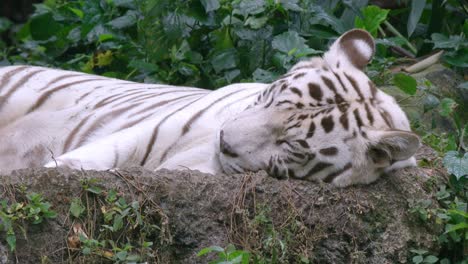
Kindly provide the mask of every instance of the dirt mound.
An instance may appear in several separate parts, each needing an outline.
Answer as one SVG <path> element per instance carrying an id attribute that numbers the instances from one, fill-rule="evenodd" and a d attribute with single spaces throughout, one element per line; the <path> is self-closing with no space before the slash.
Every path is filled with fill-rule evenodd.
<path id="1" fill-rule="evenodd" d="M 24 232 L 17 230 L 16 253 L 10 253 L 5 239 L 6 233 L 0 233 L 0 263 L 20 263 L 103 262 L 115 260 L 116 252 L 108 246 L 109 250 L 84 256 L 82 251 L 84 244 L 71 246 L 70 240 L 74 232 L 83 232 L 88 239 L 98 238 L 100 232 L 107 232 L 97 227 L 105 220 L 99 220 L 109 209 L 97 197 L 114 190 L 128 201 L 137 201 L 144 220 L 152 223 L 158 228 L 145 239 L 154 242 L 149 247 L 152 253 L 140 258 L 153 263 L 207 263 L 207 257 L 196 257 L 196 253 L 202 248 L 215 245 L 224 246 L 230 243 L 270 260 L 274 258 L 280 263 L 295 263 L 306 259 L 313 263 L 386 263 L 407 262 L 410 248 L 437 249 L 434 235 L 440 232 L 433 227 L 421 225 L 416 216 L 409 211 L 419 200 L 430 200 L 433 195 L 435 183 L 444 177 L 430 169 L 413 168 L 402 170 L 378 180 L 375 184 L 338 189 L 326 184 L 314 183 L 295 180 L 279 180 L 269 177 L 264 173 L 237 175 L 210 175 L 192 171 L 162 171 L 153 172 L 138 168 L 133 168 L 110 172 L 83 171 L 41 168 L 15 171 L 10 175 L 1 176 L 0 191 L 2 198 L 11 201 L 20 201 L 30 192 L 40 193 L 58 214 L 56 218 L 48 219 L 37 225 L 23 224 Z M 90 206 L 77 218 L 70 215 L 70 205 L 78 197 Z M 84 190 L 91 181 L 98 191 L 92 189 Z M 114 239 L 122 239 L 120 235 Z"/>

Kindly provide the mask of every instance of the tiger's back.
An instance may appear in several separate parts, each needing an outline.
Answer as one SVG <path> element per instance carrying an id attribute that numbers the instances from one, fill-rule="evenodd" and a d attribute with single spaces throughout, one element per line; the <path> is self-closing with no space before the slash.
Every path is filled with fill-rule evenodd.
<path id="1" fill-rule="evenodd" d="M 19 168 L 41 166 L 55 157 L 112 134 L 131 128 L 136 131 L 135 136 L 141 131 L 151 134 L 159 122 L 158 131 L 172 131 L 172 133 L 159 133 L 158 148 L 163 149 L 175 143 L 177 136 L 183 133 L 181 124 L 187 122 L 211 103 L 215 109 L 217 99 L 220 105 L 222 100 L 227 95 L 232 101 L 239 97 L 251 97 L 261 85 L 244 84 L 227 87 L 223 91 L 213 92 L 197 88 L 135 83 L 126 81 L 74 72 L 31 66 L 11 66 L 0 68 L 0 155 L 0 170 L 7 171 Z M 133 149 L 135 156 L 120 166 L 140 164 L 154 169 L 161 163 L 156 160 L 154 152 L 149 162 L 143 159 L 145 148 Z M 232 104 L 223 110 L 234 115 L 240 105 Z M 222 122 L 223 119 L 210 116 L 208 121 L 213 127 L 220 126 L 212 121 Z M 210 130 L 197 128 L 197 133 L 210 134 Z M 198 142 L 201 151 L 204 142 Z M 200 113 L 197 119 L 204 118 Z"/>

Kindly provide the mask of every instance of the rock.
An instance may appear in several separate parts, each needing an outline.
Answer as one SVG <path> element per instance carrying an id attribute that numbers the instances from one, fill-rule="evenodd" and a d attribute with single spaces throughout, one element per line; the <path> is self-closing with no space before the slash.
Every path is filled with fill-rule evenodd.
<path id="1" fill-rule="evenodd" d="M 107 259 L 97 255 L 84 256 L 77 250 L 67 248 L 67 238 L 81 226 L 89 238 L 98 239 L 101 232 L 98 227 L 102 222 L 102 202 L 92 204 L 92 209 L 78 220 L 68 214 L 73 197 L 88 197 L 88 201 L 98 201 L 98 195 L 84 192 L 82 187 L 98 179 L 94 184 L 104 191 L 114 189 L 126 198 L 127 202 L 138 201 L 142 204 L 142 215 L 158 227 L 157 236 L 151 237 L 155 256 L 146 258 L 151 263 L 206 263 L 210 257 L 195 257 L 201 248 L 216 245 L 224 247 L 231 242 L 240 248 L 269 257 L 275 254 L 280 263 L 297 263 L 302 258 L 307 258 L 312 263 L 405 263 L 410 258 L 410 248 L 438 249 L 435 237 L 440 231 L 437 227 L 423 224 L 409 211 L 416 201 L 433 199 L 435 182 L 443 179 L 443 175 L 434 170 L 419 168 L 409 168 L 384 177 L 372 185 L 358 186 L 341 189 L 325 184 L 293 180 L 278 180 L 267 176 L 264 172 L 240 175 L 209 175 L 194 171 L 170 171 L 164 170 L 153 172 L 138 168 L 123 169 L 116 172 L 103 172 L 40 168 L 14 171 L 11 175 L 1 176 L 0 191 L 2 199 L 19 200 L 24 198 L 24 191 L 41 193 L 59 215 L 54 219 L 49 219 L 38 225 L 25 225 L 26 239 L 17 229 L 17 249 L 14 254 L 10 253 L 5 242 L 5 233 L 0 233 L 0 263 L 60 263 L 72 260 L 82 263 L 101 263 Z M 436 208 L 437 202 L 432 200 L 432 206 Z M 112 252 L 102 251 L 110 256 Z"/>

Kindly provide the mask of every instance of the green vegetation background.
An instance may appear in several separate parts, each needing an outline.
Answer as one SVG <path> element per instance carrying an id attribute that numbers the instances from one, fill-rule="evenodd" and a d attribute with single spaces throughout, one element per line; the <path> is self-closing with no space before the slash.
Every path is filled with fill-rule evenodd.
<path id="1" fill-rule="evenodd" d="M 18 25 L 0 16 L 0 31 L 3 37 L 0 43 L 0 61 L 2 65 L 24 63 L 70 69 L 136 81 L 153 82 L 195 86 L 213 89 L 230 83 L 248 81 L 269 82 L 299 60 L 309 56 L 321 54 L 332 40 L 349 29 L 356 27 L 367 29 L 377 38 L 378 48 L 377 56 L 369 73 L 373 76 L 383 69 L 379 65 L 388 66 L 403 54 L 407 57 L 427 55 L 436 49 L 446 49 L 445 62 L 460 69 L 468 67 L 468 49 L 465 37 L 468 33 L 467 4 L 459 1 L 379 1 L 401 3 L 401 7 L 390 10 L 385 10 L 369 5 L 367 0 L 348 1 L 260 0 L 190 0 L 103 0 L 87 1 L 45 0 L 43 4 L 35 4 L 35 11 L 25 24 Z"/>
<path id="2" fill-rule="evenodd" d="M 466 76 L 468 67 L 468 2 L 451 0 L 375 1 L 360 0 L 352 1 L 322 0 L 133 0 L 46 0 L 41 4 L 36 4 L 34 13 L 25 23 L 16 24 L 4 17 L 0 17 L 0 66 L 15 64 L 32 64 L 79 71 L 141 82 L 176 84 L 214 89 L 234 82 L 270 82 L 285 72 L 296 62 L 307 57 L 320 55 L 335 37 L 355 27 L 366 29 L 376 38 L 377 48 L 376 56 L 367 70 L 368 75 L 379 85 L 393 83 L 409 95 L 414 95 L 419 87 L 415 80 L 404 74 L 392 75 L 388 69 L 402 62 L 412 62 L 414 58 L 429 55 L 438 50 L 445 50 L 443 63 Z M 425 221 L 434 221 L 444 226 L 444 233 L 439 236 L 442 252 L 429 252 L 424 249 L 414 249 L 412 263 L 468 263 L 463 254 L 467 252 L 468 228 L 466 209 L 467 193 L 468 158 L 463 141 L 468 133 L 466 118 L 467 103 L 457 98 L 437 98 L 436 104 L 440 113 L 450 119 L 456 129 L 454 137 L 428 132 L 423 137 L 427 143 L 437 150 L 450 176 L 446 184 L 441 185 L 437 198 L 445 209 L 437 212 L 430 211 L 423 201 L 411 209 Z M 220 261 L 231 261 L 230 255 L 238 257 L 240 253 L 231 246 L 225 250 L 219 247 L 208 248 L 201 253 L 220 252 Z M 9 206 L 5 200 L 2 206 L 1 220 L 7 219 Z M 375 6 L 373 2 L 393 5 L 386 9 Z M 468 90 L 468 82 L 463 82 L 459 88 Z M 432 111 L 436 107 L 423 105 Z"/>

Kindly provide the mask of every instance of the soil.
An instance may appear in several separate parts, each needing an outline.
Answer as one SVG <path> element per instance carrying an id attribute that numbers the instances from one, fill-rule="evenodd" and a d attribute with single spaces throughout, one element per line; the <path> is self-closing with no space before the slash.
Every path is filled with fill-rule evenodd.
<path id="1" fill-rule="evenodd" d="M 130 201 L 150 201 L 154 206 L 148 206 L 145 211 L 146 219 L 152 219 L 161 229 L 159 238 L 155 238 L 155 263 L 207 263 L 210 257 L 196 257 L 197 252 L 205 247 L 216 245 L 224 247 L 230 243 L 249 251 L 271 256 L 273 246 L 268 246 L 267 239 L 274 234 L 284 243 L 283 253 L 278 255 L 279 263 L 296 263 L 299 258 L 306 258 L 312 263 L 404 263 L 411 259 L 409 249 L 420 248 L 437 250 L 436 236 L 440 231 L 436 225 L 426 225 L 410 210 L 418 200 L 432 200 L 432 207 L 437 207 L 437 202 L 433 200 L 436 182 L 445 180 L 442 172 L 428 168 L 408 168 L 383 177 L 373 184 L 340 189 L 327 184 L 294 180 L 277 180 L 261 172 L 253 174 L 231 175 L 211 175 L 189 170 L 177 171 L 162 170 L 154 172 L 139 168 L 131 168 L 114 171 L 86 171 L 38 168 L 20 170 L 1 176 L 0 193 L 2 199 L 19 200 L 25 195 L 24 191 L 41 193 L 59 215 L 54 219 L 49 219 L 38 225 L 25 225 L 25 236 L 19 232 L 17 236 L 17 249 L 15 253 L 8 252 L 4 233 L 0 233 L 0 263 L 83 263 L 67 242 L 76 221 L 69 213 L 71 199 L 83 195 L 83 179 L 99 179 L 95 184 L 104 190 L 115 189 Z M 422 148 L 420 152 L 426 159 L 434 158 L 430 149 Z M 101 263 L 99 257 L 94 263 Z"/>

